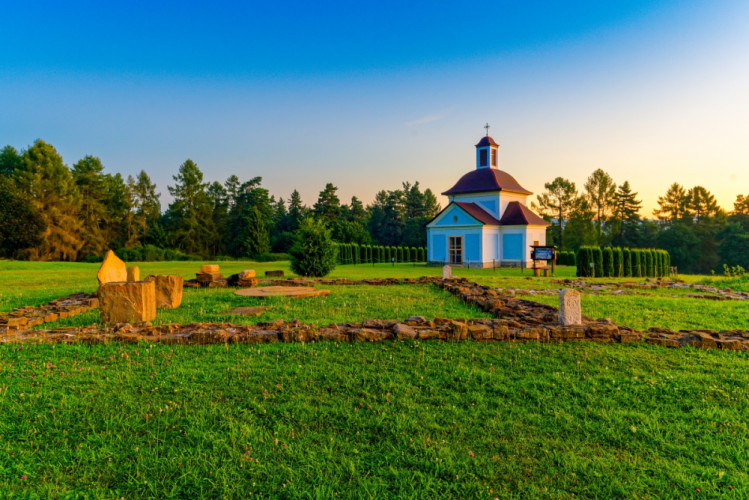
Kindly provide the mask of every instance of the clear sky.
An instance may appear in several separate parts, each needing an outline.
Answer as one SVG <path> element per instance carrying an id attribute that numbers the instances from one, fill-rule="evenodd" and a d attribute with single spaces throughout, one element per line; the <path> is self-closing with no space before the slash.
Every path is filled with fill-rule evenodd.
<path id="1" fill-rule="evenodd" d="M 749 195 L 749 1 L 574 1 L 423 2 L 75 2 L 5 2 L 0 32 L 0 144 L 25 148 L 39 137 L 55 146 L 69 166 L 88 153 L 100 157 L 107 171 L 134 175 L 144 168 L 159 186 L 164 206 L 170 201 L 166 187 L 184 159 L 192 158 L 212 182 L 236 174 L 243 180 L 259 175 L 271 193 L 287 198 L 295 187 L 310 206 L 327 181 L 336 184 L 343 202 L 356 195 L 368 204 L 379 189 L 395 189 L 404 181 L 416 181 L 440 194 L 474 166 L 474 146 L 489 121 L 492 135 L 500 144 L 500 167 L 536 194 L 557 175 L 571 179 L 581 189 L 587 175 L 602 167 L 619 183 L 628 180 L 641 197 L 647 217 L 671 182 L 705 186 L 729 210 L 737 194 Z"/>

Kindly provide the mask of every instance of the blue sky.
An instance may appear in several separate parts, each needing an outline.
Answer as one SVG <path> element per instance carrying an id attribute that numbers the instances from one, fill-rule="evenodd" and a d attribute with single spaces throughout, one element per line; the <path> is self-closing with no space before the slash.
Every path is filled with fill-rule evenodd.
<path id="1" fill-rule="evenodd" d="M 17 2 L 5 6 L 0 41 L 0 143 L 24 148 L 39 137 L 55 145 L 70 166 L 86 154 L 99 155 L 108 171 L 134 175 L 144 168 L 159 186 L 164 203 L 169 201 L 166 186 L 186 157 L 196 161 L 209 180 L 223 181 L 234 172 L 243 180 L 262 175 L 264 186 L 286 199 L 295 187 L 311 205 L 327 181 L 336 184 L 343 201 L 355 194 L 369 203 L 378 189 L 395 189 L 404 181 L 416 181 L 441 193 L 474 166 L 474 146 L 488 120 L 492 135 L 500 144 L 500 166 L 530 190 L 540 194 L 544 184 L 560 174 L 581 186 L 592 170 L 603 167 L 618 183 L 628 179 L 650 211 L 671 182 L 705 186 L 729 209 L 737 194 L 749 192 L 749 3 L 719 0 L 714 2 L 498 2 L 465 4 L 432 2 L 389 3 L 277 2 L 250 3 L 144 2 Z"/>

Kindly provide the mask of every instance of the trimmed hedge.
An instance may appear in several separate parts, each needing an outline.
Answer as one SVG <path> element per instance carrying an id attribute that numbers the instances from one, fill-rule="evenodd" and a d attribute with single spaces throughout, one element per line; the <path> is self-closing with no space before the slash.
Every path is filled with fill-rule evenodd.
<path id="1" fill-rule="evenodd" d="M 670 267 L 670 256 L 666 250 L 659 249 L 619 248 L 606 247 L 602 249 L 598 247 L 582 246 L 577 253 L 577 277 L 664 277 L 669 275 Z M 560 255 L 565 253 L 560 251 Z"/>
<path id="2" fill-rule="evenodd" d="M 425 262 L 426 254 L 426 248 L 422 247 L 396 247 L 373 245 L 359 245 L 355 243 L 336 243 L 337 259 L 337 264 L 357 264 L 390 263 L 394 257 L 396 262 L 402 263 L 419 262 Z"/>

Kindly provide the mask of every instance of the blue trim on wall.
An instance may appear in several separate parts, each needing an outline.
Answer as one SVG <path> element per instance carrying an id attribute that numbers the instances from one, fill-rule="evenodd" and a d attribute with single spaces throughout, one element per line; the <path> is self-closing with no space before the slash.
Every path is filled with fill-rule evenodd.
<path id="1" fill-rule="evenodd" d="M 522 260 L 523 254 L 522 244 L 523 236 L 522 234 L 502 234 L 502 251 L 503 259 L 512 260 Z"/>
<path id="2" fill-rule="evenodd" d="M 484 208 L 489 212 L 496 215 L 498 213 L 497 208 L 497 202 L 494 200 L 483 200 L 478 202 L 476 202 Z"/>
<path id="3" fill-rule="evenodd" d="M 481 239 L 479 234 L 466 234 L 464 237 L 464 242 L 465 246 L 464 250 L 465 254 L 465 260 L 470 261 L 481 261 Z"/>
<path id="4" fill-rule="evenodd" d="M 446 248 L 446 236 L 444 235 L 436 234 L 431 237 L 432 256 L 432 260 L 437 261 L 447 261 Z"/>

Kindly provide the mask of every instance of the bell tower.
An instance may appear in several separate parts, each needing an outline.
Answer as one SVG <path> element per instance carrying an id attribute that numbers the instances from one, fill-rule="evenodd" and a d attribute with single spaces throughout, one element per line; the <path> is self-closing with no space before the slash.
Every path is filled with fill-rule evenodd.
<path id="1" fill-rule="evenodd" d="M 483 127 L 486 129 L 486 134 L 484 138 L 483 136 L 477 145 L 476 143 L 476 169 L 491 168 L 498 168 L 498 149 L 499 145 L 487 134 L 490 127 L 488 123 Z"/>

